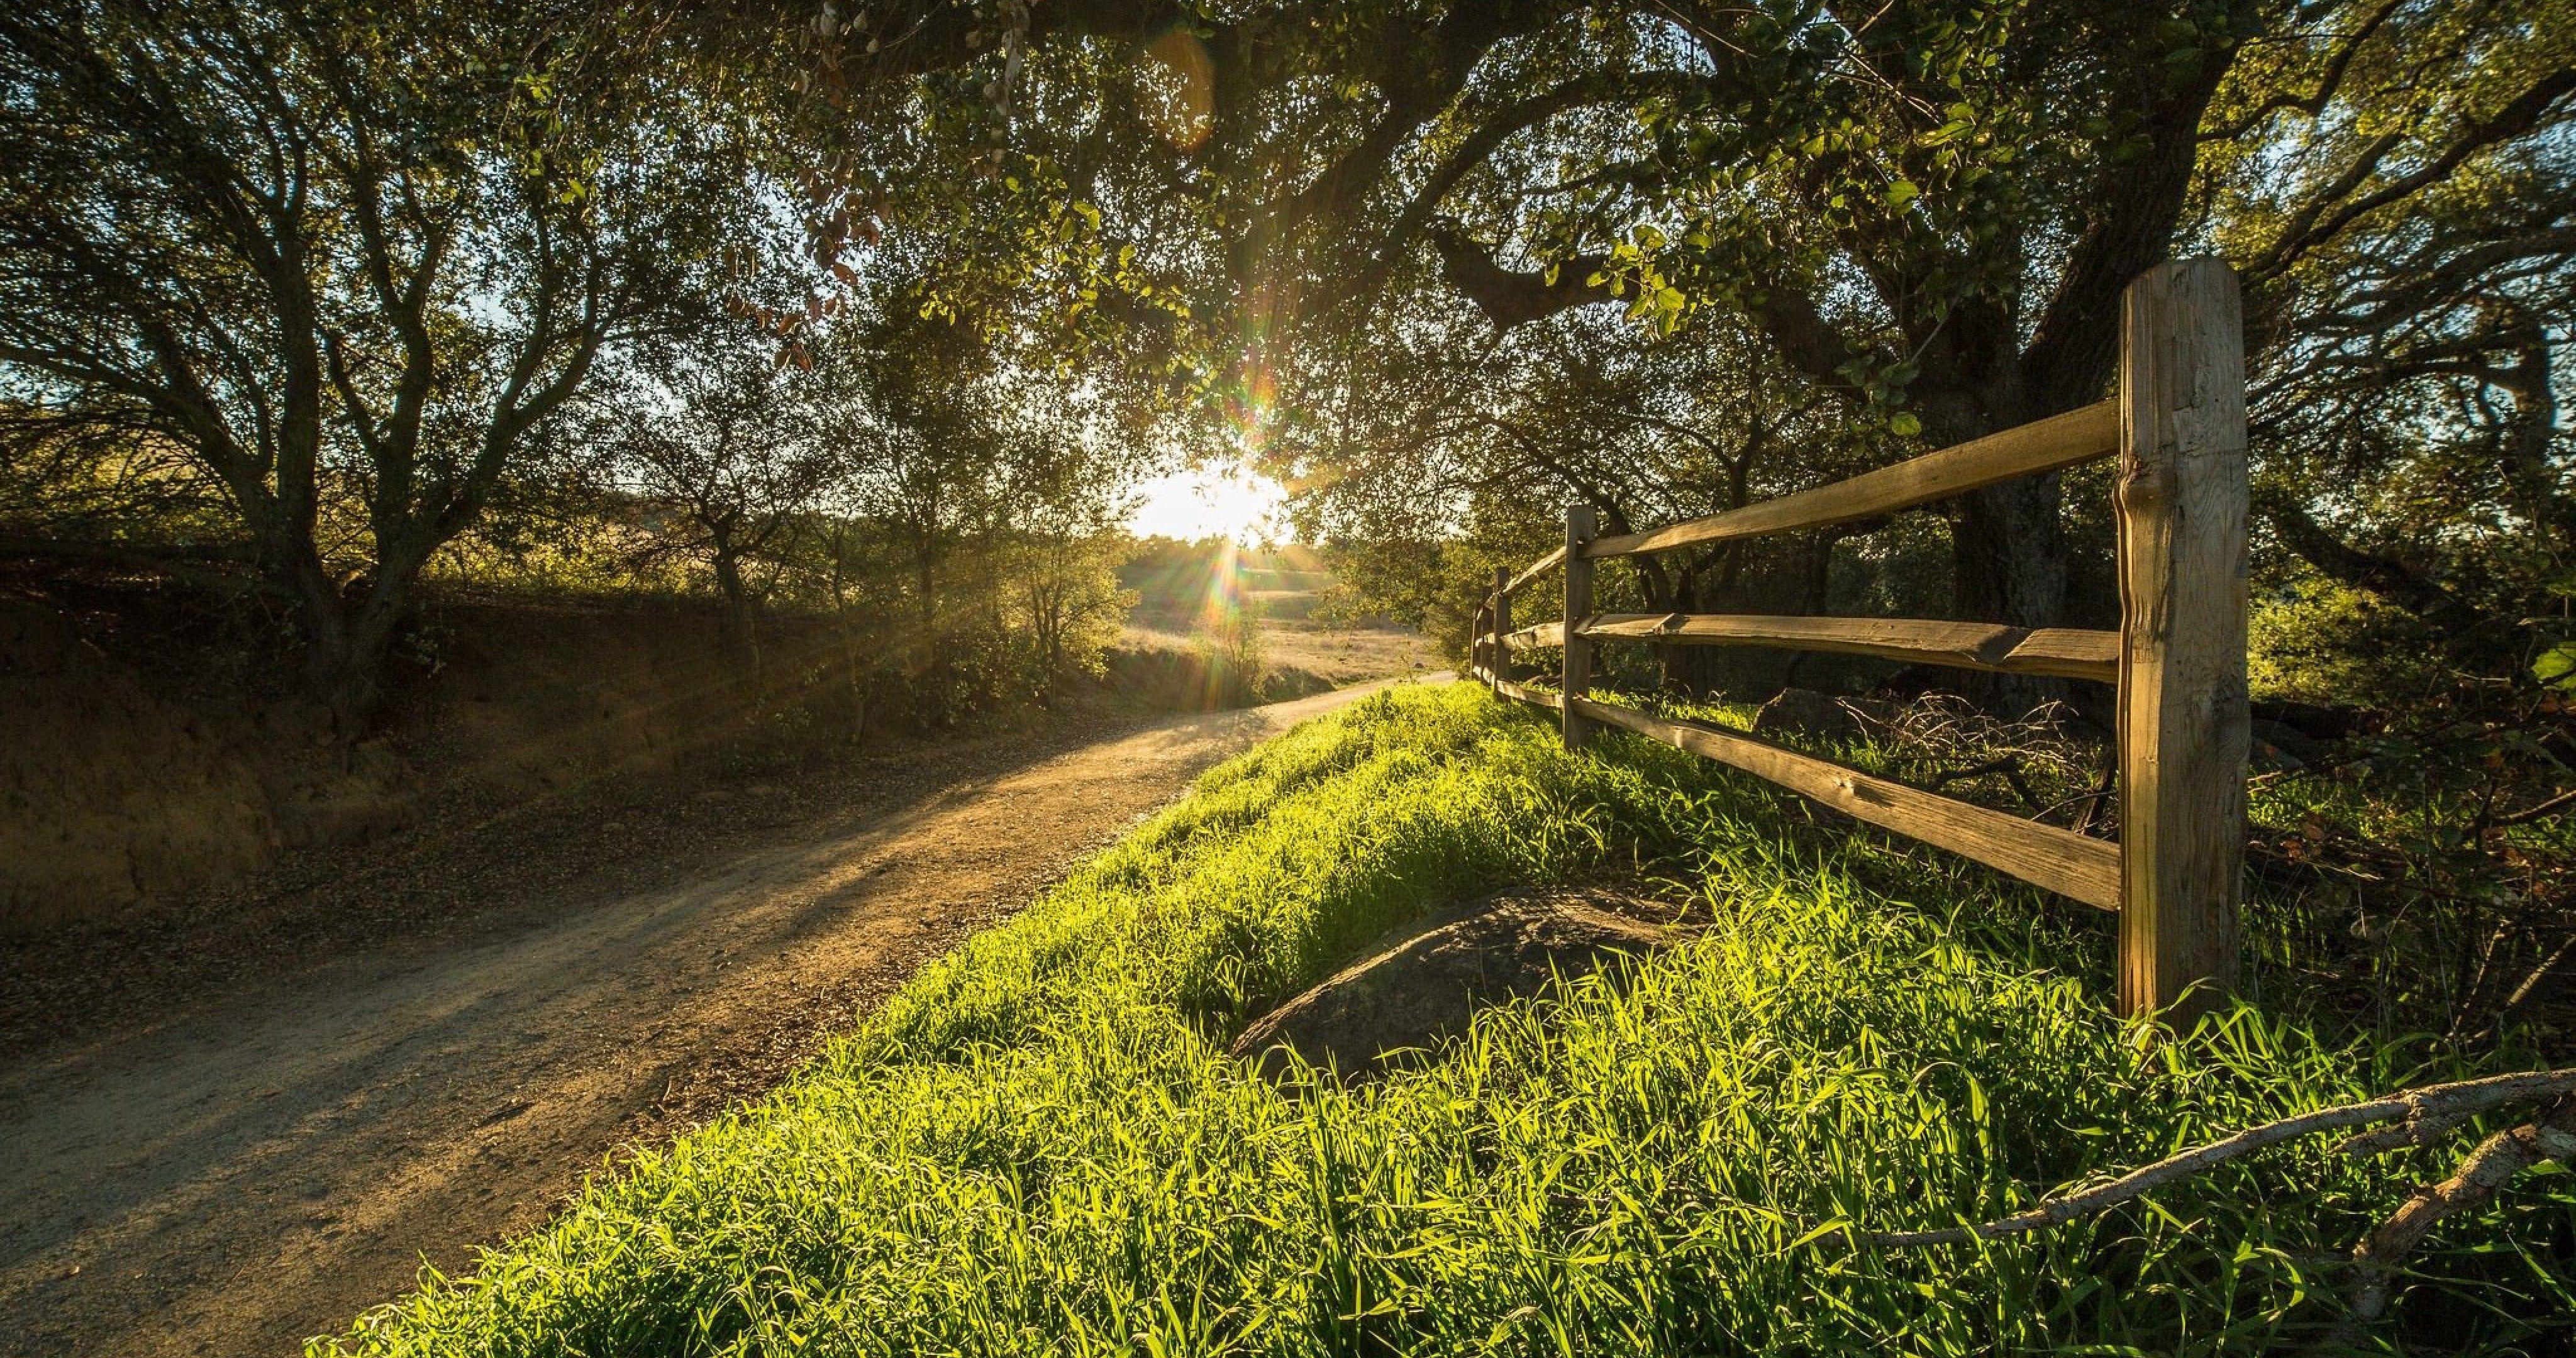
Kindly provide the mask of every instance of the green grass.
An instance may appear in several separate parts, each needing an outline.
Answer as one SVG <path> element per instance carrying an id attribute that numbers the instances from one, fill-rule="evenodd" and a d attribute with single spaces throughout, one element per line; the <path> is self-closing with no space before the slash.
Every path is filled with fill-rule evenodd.
<path id="1" fill-rule="evenodd" d="M 2105 921 L 1965 867 L 1821 824 L 1755 784 L 1659 747 L 1615 736 L 1597 757 L 1567 757 L 1544 726 L 1466 686 L 1401 689 L 1300 729 L 1207 775 L 1189 798 L 918 979 L 780 1092 L 592 1185 L 550 1225 L 365 1321 L 329 1348 L 366 1354 L 1100 1354 L 2221 1352 L 2299 1340 L 2335 1319 L 2333 1261 L 2442 1156 L 2346 1161 L 2321 1144 L 2286 1148 L 2088 1224 L 1996 1246 L 1885 1254 L 1803 1237 L 1836 1219 L 1884 1229 L 1999 1214 L 2063 1183 L 2267 1117 L 2467 1069 L 2416 1041 L 2314 1033 L 2288 1008 L 2236 1010 L 2184 1042 L 2149 1043 L 2105 1014 Z M 1624 989 L 1592 981 L 1490 1012 L 1435 1060 L 1356 1087 L 1322 1075 L 1274 1089 L 1222 1052 L 1240 1026 L 1390 924 L 1493 884 L 1642 871 L 1696 897 L 1708 935 L 1640 966 Z M 2529 1340 L 2532 1318 L 2569 1312 L 2576 1197 L 2565 1174 L 2534 1179 L 2427 1253 L 2396 1330 L 2472 1350 Z"/>

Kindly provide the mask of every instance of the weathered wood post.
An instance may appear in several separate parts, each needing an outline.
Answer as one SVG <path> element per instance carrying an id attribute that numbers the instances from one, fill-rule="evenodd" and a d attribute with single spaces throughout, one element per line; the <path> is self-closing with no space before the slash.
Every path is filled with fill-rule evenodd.
<path id="1" fill-rule="evenodd" d="M 1497 566 L 1493 573 L 1492 613 L 1494 642 L 1491 651 L 1491 668 L 1497 684 L 1511 679 L 1509 635 L 1513 630 L 1508 590 L 1511 574 L 1509 568 Z"/>
<path id="2" fill-rule="evenodd" d="M 1472 674 L 1487 671 L 1490 604 L 1480 604 L 1471 621 L 1469 661 Z"/>
<path id="3" fill-rule="evenodd" d="M 2118 1002 L 2126 1015 L 2170 1007 L 2197 983 L 2208 983 L 2175 1014 L 2181 1024 L 2215 1004 L 2236 979 L 2249 726 L 2246 660 L 2248 484 L 2241 311 L 2237 279 L 2226 263 L 2204 258 L 2165 264 L 2140 277 L 2125 293 L 2121 376 L 2122 441 L 2116 502 L 2123 619 L 2118 704 L 2122 882 Z"/>
<path id="4" fill-rule="evenodd" d="M 1593 642 L 1577 632 L 1580 625 L 1591 614 L 1594 563 L 1582 553 L 1596 535 L 1595 511 L 1590 505 L 1576 504 L 1566 510 L 1561 690 L 1561 735 L 1565 749 L 1580 750 L 1589 743 L 1595 723 L 1577 714 L 1575 702 L 1589 691 Z"/>

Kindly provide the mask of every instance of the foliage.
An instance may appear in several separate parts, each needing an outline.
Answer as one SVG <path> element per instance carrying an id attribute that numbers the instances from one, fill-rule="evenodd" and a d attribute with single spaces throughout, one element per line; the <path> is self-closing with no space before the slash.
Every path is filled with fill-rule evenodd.
<path id="1" fill-rule="evenodd" d="M 266 584 L 301 611 L 314 688 L 349 726 L 363 723 L 377 699 L 376 669 L 428 559 L 472 522 L 606 350 L 688 320 L 715 284 L 721 255 L 759 242 L 743 123 L 707 93 L 664 34 L 627 25 L 613 35 L 538 8 L 484 16 L 410 6 L 267 3 L 180 7 L 68 1 L 13 8 L 0 26 L 0 76 L 13 92 L 0 116 L 0 158 L 10 166 L 0 218 L 0 377 L 23 438 L 110 436 L 187 455 Z"/>
<path id="2" fill-rule="evenodd" d="M 680 553 L 702 565 L 727 605 L 726 651 L 737 662 L 758 670 L 756 632 L 759 607 L 778 591 L 791 562 L 794 533 L 839 473 L 833 456 L 801 425 L 810 421 L 764 346 L 732 327 L 709 326 L 708 332 L 648 358 L 626 382 L 604 386 L 586 401 L 593 413 L 584 439 L 605 479 L 631 479 L 639 508 L 660 522 L 645 551 Z"/>
<path id="3" fill-rule="evenodd" d="M 1655 753 L 1632 769 L 1557 757 L 1461 696 L 1395 701 L 1249 761 L 976 953 L 990 975 L 940 971 L 781 1101 L 648 1164 L 467 1288 L 434 1288 L 385 1342 L 464 1325 L 505 1348 L 587 1325 L 591 1349 L 761 1346 L 865 1313 L 846 1345 L 1357 1348 L 1397 1335 L 1435 1347 L 2232 1347 L 2296 1337 L 2325 1304 L 2300 1297 L 2397 1171 L 2300 1161 L 2302 1214 L 2261 1216 L 2267 1170 L 2170 1209 L 1961 1262 L 1820 1258 L 1782 1233 L 1845 1211 L 1976 1212 L 2227 1119 L 2448 1067 L 2443 1047 L 2339 1036 L 2394 1023 L 2490 1042 L 2539 1009 L 2576 936 L 2567 878 L 2576 539 L 2561 353 L 2576 319 L 2576 27 L 2565 0 L 2210 0 L 2152 9 L 2055 0 L 1948 0 L 1860 11 L 1795 0 L 1393 0 L 903 0 L 779 10 L 43 0 L 0 17 L 0 554 L 209 577 L 294 613 L 311 689 L 361 728 L 421 577 L 465 587 L 720 591 L 748 645 L 769 609 L 828 616 L 827 641 L 779 668 L 928 726 L 1043 694 L 1094 665 L 1116 608 L 1121 494 L 1144 466 L 1230 450 L 1282 476 L 1361 598 L 1455 642 L 1492 574 L 1555 546 L 1567 504 L 1591 504 L 1614 532 L 1746 503 L 2101 398 L 2117 352 L 2120 289 L 2171 254 L 2216 251 L 2245 278 L 2255 462 L 2258 696 L 2338 728 L 2316 743 L 2267 718 L 2255 803 L 2257 1010 L 2150 1062 L 2085 1008 L 2092 940 L 1991 884 L 1771 820 L 1772 803 Z M 1638 981 L 1488 1018 L 1476 1042 L 1388 1085 L 1279 1100 L 1203 1045 L 1378 924 L 1504 875 L 1588 872 L 1625 853 L 1701 887 L 1718 933 Z M 1773 544 L 1728 544 L 1604 572 L 1607 607 L 1972 616 L 2028 625 L 2105 625 L 2115 610 L 2099 477 L 2069 474 Z M 2526 1213 L 2439 1263 L 2418 1331 L 2500 1345 L 2567 1280 L 2535 1250 Z M 1609 678 L 1689 703 L 1819 673 L 1628 647 Z M 1254 685 L 1259 629 L 1233 569 L 1211 584 L 1212 675 Z M 2051 735 L 1962 735 L 2048 766 L 2052 800 L 2090 765 Z M 1864 917 L 1852 884 L 1931 905 Z M 2055 688 L 1986 691 L 2014 713 Z"/>
<path id="4" fill-rule="evenodd" d="M 859 478 L 878 517 L 910 521 L 916 572 L 979 517 L 976 473 L 1029 390 L 1077 388 L 1113 447 L 1239 447 L 1305 490 L 1304 522 L 1361 552 L 1472 537 L 1521 549 L 1578 498 L 1618 520 L 1675 518 L 2093 400 L 2107 383 L 2121 285 L 2169 252 L 2217 248 L 2249 278 L 2263 519 L 2279 562 L 2425 616 L 2469 670 L 2504 675 L 2566 639 L 2555 346 L 2567 328 L 2570 74 L 2563 0 L 2468 4 L 2231 0 L 2134 13 L 2066 2 L 1921 4 L 1861 19 L 1799 0 L 1744 6 L 1567 0 L 1516 6 L 1275 2 L 1184 14 L 1156 0 L 994 5 L 903 0 L 801 16 L 522 15 L 524 27 L 348 9 L 299 29 L 220 7 L 183 20 L 118 5 L 75 6 L 20 28 L 14 60 L 42 98 L 21 108 L 29 279 L 82 222 L 182 220 L 147 120 L 99 141 L 50 136 L 100 67 L 84 49 L 211 69 L 245 58 L 316 85 L 290 107 L 242 95 L 303 137 L 322 155 L 306 245 L 333 254 L 301 367 L 242 368 L 208 390 L 302 412 L 277 427 L 329 429 L 312 462 L 359 472 L 309 497 L 321 556 L 370 547 L 393 517 L 436 527 L 363 577 L 386 589 L 509 494 L 501 480 L 445 477 L 513 351 L 580 264 L 654 281 L 605 295 L 660 306 L 728 301 L 797 364 L 829 363 L 846 315 L 868 312 L 879 475 Z M 2114 605 L 2085 507 L 2047 477 L 1964 497 L 1933 524 L 1947 561 L 1905 546 L 1906 581 L 1949 611 L 2024 623 L 2090 623 Z M 1899 517 L 1832 541 L 1702 552 L 1639 584 L 1653 606 L 1816 606 L 1815 582 L 1869 562 Z M 160 229 L 134 248 L 190 295 L 183 332 L 278 336 L 259 281 L 214 237 Z M 13 358 L 42 412 L 119 409 L 57 343 Z M 412 314 L 437 321 L 422 435 L 401 396 Z M 88 218 L 40 210 L 124 185 L 144 196 Z M 221 124 L 207 109 L 100 101 L 186 129 Z M 48 286 L 12 305 L 37 318 L 96 293 Z M 589 353 L 590 319 L 540 329 L 567 359 Z M 347 562 L 297 585 L 314 611 Z M 705 253 L 712 221 L 752 249 Z M 516 460 L 545 433 L 511 415 Z M 419 307 L 383 287 L 427 278 Z M 423 253 L 453 217 L 458 251 Z"/>
<path id="5" fill-rule="evenodd" d="M 2249 272 L 2257 513 L 2272 540 L 2268 584 L 2339 608 L 2353 592 L 2419 620 L 2418 635 L 2391 649 L 2386 626 L 2360 628 L 2334 664 L 2349 668 L 2387 662 L 2386 683 L 2421 693 L 2420 667 L 2436 653 L 2475 687 L 2514 673 L 2569 631 L 2564 588 L 2575 521 L 2564 478 L 2568 434 L 2558 424 L 2566 326 L 2576 294 L 2567 248 L 2576 172 L 2558 125 L 2576 83 L 2576 51 L 2561 5 L 2376 6 L 2343 27 L 2321 27 L 2254 53 L 2222 93 L 2199 184 L 2211 239 Z M 2381 689 L 2368 679 L 2346 693 Z"/>
<path id="6" fill-rule="evenodd" d="M 940 286 L 1082 355 L 1127 353 L 1146 374 L 1185 374 L 1205 416 L 1310 494 L 1306 513 L 1360 546 L 1496 535 L 1577 498 L 1646 518 L 1710 505 L 1727 483 L 1670 452 L 1751 458 L 1756 487 L 1794 487 L 2098 399 L 2110 382 L 2123 286 L 2170 254 L 2215 249 L 2247 277 L 2264 522 L 2285 560 L 2434 619 L 2487 676 L 2511 670 L 2516 618 L 2561 619 L 2562 446 L 2551 352 L 2564 340 L 2575 187 L 2564 129 L 2576 101 L 2565 0 L 2464 4 L 2236 0 L 2136 11 L 2073 3 L 1929 4 L 1859 15 L 1796 1 L 1750 5 L 1592 3 L 1235 5 L 1170 32 L 1156 6 L 1109 4 L 997 14 L 985 50 L 947 49 L 923 92 L 959 132 L 907 147 L 930 216 L 975 222 L 976 265 Z M 2088 511 L 2045 476 L 1972 494 L 1941 510 L 1943 612 L 2029 624 L 2086 625 L 2117 606 L 2098 541 L 2072 530 Z M 844 42 L 877 44 L 913 17 L 868 11 Z"/>
<path id="7" fill-rule="evenodd" d="M 1259 616 L 1246 607 L 1228 606 L 1215 609 L 1205 623 L 1198 641 L 1212 699 L 1224 695 L 1241 695 L 1235 701 L 1260 693 L 1266 665 Z"/>
<path id="8" fill-rule="evenodd" d="M 1011 547 L 1004 585 L 1009 604 L 1027 628 L 1038 669 L 1040 693 L 1075 675 L 1098 677 L 1105 674 L 1105 652 L 1118 636 L 1121 623 L 1137 600 L 1136 592 L 1122 588 L 1115 569 L 1123 544 L 1106 534 L 1083 537 L 1036 532 L 1025 535 Z"/>
<path id="9" fill-rule="evenodd" d="M 1981 874 L 1798 828 L 1771 793 L 1677 753 L 1614 736 L 1610 757 L 1567 757 L 1544 728 L 1460 686 L 1398 691 L 1300 729 L 1205 777 L 1192 796 L 915 981 L 787 1088 L 590 1186 L 552 1225 L 363 1323 L 331 1348 L 346 1353 L 1093 1352 L 1982 1352 L 2074 1349 L 2214 1354 L 2296 1343 L 2335 1319 L 2336 1255 L 2434 1165 L 2428 1152 L 2372 1162 L 2288 1147 L 2088 1224 L 1974 1250 L 1855 1254 L 1812 1233 L 1839 1219 L 1886 1228 L 1992 1215 L 2056 1186 L 2217 1131 L 2409 1082 L 2481 1068 L 2416 1040 L 2340 1038 L 2308 1026 L 2290 996 L 2230 1012 L 2183 1041 L 2150 1045 L 2106 1016 L 2103 930 Z M 1500 882 L 1561 879 L 1609 870 L 1668 874 L 1710 929 L 1700 941 L 1637 964 L 1623 985 L 1584 982 L 1482 1015 L 1471 1036 L 1371 1084 L 1308 1070 L 1273 1088 L 1213 1045 L 1381 928 Z M 2576 1205 L 2562 1176 L 2537 1178 L 2420 1259 L 2393 1333 L 2459 1352 L 2502 1351 L 2566 1323 Z"/>

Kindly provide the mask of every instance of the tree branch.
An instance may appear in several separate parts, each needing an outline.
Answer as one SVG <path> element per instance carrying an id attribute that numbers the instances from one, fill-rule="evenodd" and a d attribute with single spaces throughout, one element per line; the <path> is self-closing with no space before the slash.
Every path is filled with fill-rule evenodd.
<path id="1" fill-rule="evenodd" d="M 2434 580 L 2396 560 L 2353 547 L 2315 520 L 2303 506 L 2278 497 L 2263 497 L 2256 510 L 2290 550 L 2333 581 L 2371 593 L 2414 614 L 2453 637 L 2466 636 L 2488 621 L 2486 615 Z"/>
<path id="2" fill-rule="evenodd" d="M 2421 1188 L 2355 1248 L 2352 1257 L 2358 1280 L 2349 1297 L 2349 1316 L 2343 1330 L 2347 1336 L 2385 1312 L 2399 1264 L 2436 1225 L 2450 1217 L 2485 1205 L 2511 1178 L 2549 1158 L 2576 1166 L 2576 1097 L 2564 1096 L 2532 1122 L 2493 1134 L 2472 1151 L 2445 1181 Z"/>
<path id="3" fill-rule="evenodd" d="M 1602 255 L 1583 256 L 1559 262 L 1552 282 L 1545 271 L 1513 272 L 1494 263 L 1482 245 L 1463 236 L 1453 224 L 1441 223 L 1427 233 L 1441 260 L 1444 279 L 1474 304 L 1498 330 L 1507 330 L 1583 305 L 1612 299 L 1607 287 L 1587 281 L 1606 260 Z"/>
<path id="4" fill-rule="evenodd" d="M 2133 1171 L 2106 1183 L 1997 1220 L 1932 1230 L 1870 1233 L 1860 1240 L 1887 1248 L 1913 1248 L 1999 1239 L 2057 1226 L 2107 1209 L 2260 1149 L 2320 1132 L 2387 1123 L 2400 1124 L 2353 1137 L 2337 1149 L 2359 1156 L 2431 1144 L 2481 1113 L 2550 1100 L 2561 1100 L 2553 1118 L 2576 1112 L 2565 1100 L 2576 1088 L 2576 1067 L 2436 1085 L 2360 1103 L 2323 1109 L 2261 1125 Z M 2559 1157 L 2576 1148 L 2576 1134 L 2561 1142 L 2545 1153 Z M 2488 1150 L 2483 1146 L 2469 1158 L 2474 1162 Z"/>
<path id="5" fill-rule="evenodd" d="M 2248 271 L 2248 279 L 2260 282 L 2279 275 L 2318 244 L 2330 239 L 2355 220 L 2443 180 L 2475 153 L 2536 130 L 2554 107 L 2576 89 L 2576 68 L 2561 67 L 2539 78 L 2492 117 L 2474 122 L 2439 154 L 2416 169 L 2329 213 L 2334 204 L 2366 182 L 2402 135 L 2392 132 L 2374 140 L 2331 192 L 2320 196 L 2298 215 L 2263 261 Z"/>

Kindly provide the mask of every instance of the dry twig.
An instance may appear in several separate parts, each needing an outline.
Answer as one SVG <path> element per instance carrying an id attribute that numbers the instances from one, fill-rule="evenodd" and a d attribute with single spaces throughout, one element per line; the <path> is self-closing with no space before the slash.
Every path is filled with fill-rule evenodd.
<path id="1" fill-rule="evenodd" d="M 1929 781 L 1927 790 L 1939 792 L 1954 782 L 1971 780 L 2000 773 L 2025 806 L 2038 806 L 2037 801 L 2024 781 L 2021 772 L 2021 760 L 2017 754 L 2007 754 L 1976 765 L 1937 772 Z"/>
<path id="2" fill-rule="evenodd" d="M 2576 805 L 2576 789 L 2554 796 L 2532 807 L 2492 818 L 2486 823 L 2498 827 L 2522 825 L 2565 810 Z"/>
<path id="3" fill-rule="evenodd" d="M 1934 1230 L 1872 1233 L 1859 1238 L 1868 1243 L 1897 1249 L 1997 1239 L 2059 1225 L 2099 1212 L 2251 1152 L 2318 1132 L 2391 1123 L 2398 1124 L 2354 1136 L 2338 1148 L 2348 1154 L 2372 1154 L 2434 1142 L 2482 1112 L 2560 1099 L 2554 1118 L 2572 1106 L 2568 1096 L 2576 1093 L 2576 1067 L 2429 1086 L 2361 1103 L 2319 1110 L 2255 1127 L 2131 1172 L 2105 1183 L 1997 1220 Z M 2533 1144 L 2546 1156 L 2565 1158 L 2558 1142 L 2543 1134 Z M 2524 1126 L 2498 1136 L 2511 1137 L 2533 1129 Z M 2372 1257 L 2393 1263 L 2396 1255 L 2381 1253 Z M 2563 1144 L 2576 1151 L 2576 1132 Z M 2402 1241 L 2409 1249 L 2421 1232 Z M 2473 1162 L 2488 1149 L 2483 1146 L 2470 1157 Z"/>

